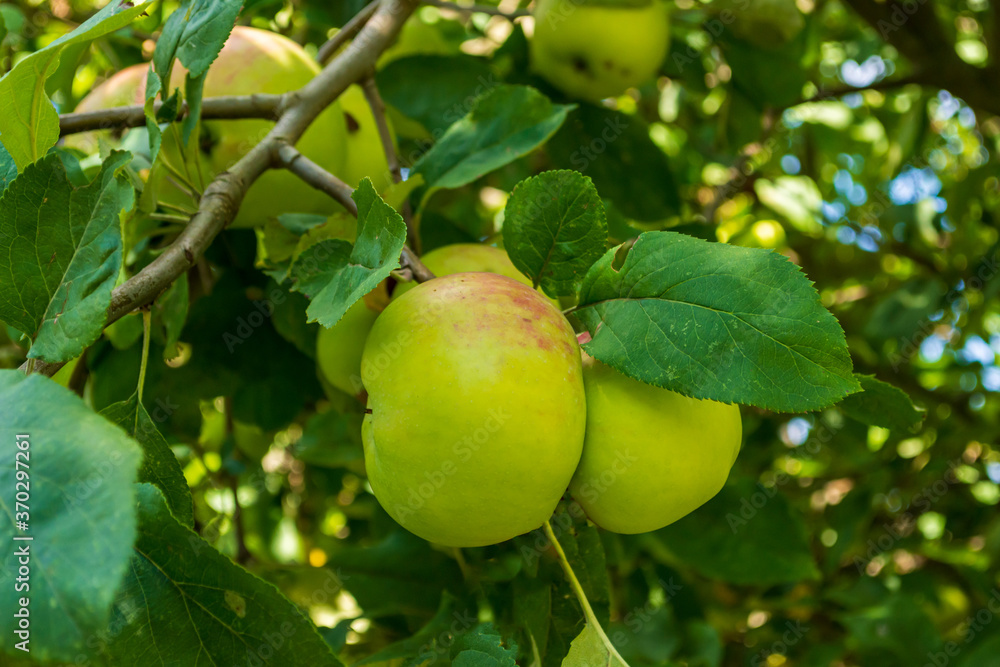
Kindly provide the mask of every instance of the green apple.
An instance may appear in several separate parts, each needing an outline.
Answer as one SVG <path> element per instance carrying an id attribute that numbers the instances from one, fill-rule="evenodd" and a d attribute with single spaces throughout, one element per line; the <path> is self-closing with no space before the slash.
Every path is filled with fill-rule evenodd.
<path id="1" fill-rule="evenodd" d="M 319 72 L 319 66 L 297 43 L 277 33 L 237 25 L 206 76 L 203 98 L 261 93 L 280 94 L 301 88 Z M 336 210 L 336 204 L 325 194 L 309 186 L 292 174 L 283 170 L 272 170 L 265 173 L 248 191 L 232 227 L 260 226 L 268 219 L 288 212 L 328 214 Z M 202 123 L 199 152 L 200 165 L 191 157 L 186 163 L 189 180 L 202 187 L 217 174 L 229 168 L 269 132 L 274 123 L 264 120 L 216 120 Z M 346 126 L 338 103 L 323 112 L 305 133 L 298 145 L 303 154 L 328 170 L 339 173 L 345 161 Z M 89 111 L 127 104 L 143 104 L 147 65 L 136 65 L 117 73 L 92 91 L 77 107 L 77 111 Z M 186 170 L 180 145 L 180 125 L 174 124 L 165 130 L 161 157 L 180 171 Z M 70 139 L 69 145 L 93 152 L 97 144 L 97 136 Z M 171 77 L 171 88 L 183 88 L 186 71 L 177 63 Z M 164 199 L 177 203 L 176 191 L 164 183 L 158 190 Z"/>
<path id="2" fill-rule="evenodd" d="M 331 328 L 321 327 L 318 335 L 316 352 L 318 364 L 323 375 L 331 385 L 348 394 L 357 395 L 363 390 L 361 383 L 361 361 L 363 349 L 369 333 L 379 314 L 380 310 L 365 299 L 361 299 L 349 308 L 341 320 Z"/>
<path id="3" fill-rule="evenodd" d="M 362 389 L 360 378 L 361 356 L 369 332 L 385 304 L 381 296 L 376 294 L 354 304 L 340 321 L 331 328 L 322 328 L 317 339 L 317 360 L 324 376 L 334 387 L 352 395 L 357 395 Z M 439 277 L 464 272 L 491 272 L 509 277 L 530 286 L 530 281 L 514 267 L 504 250 L 481 244 L 454 244 L 435 249 L 420 258 L 430 271 Z M 395 299 L 417 286 L 416 282 L 400 282 L 395 287 L 391 298 Z"/>
<path id="4" fill-rule="evenodd" d="M 531 281 L 515 267 L 504 250 L 489 245 L 473 243 L 466 243 L 442 246 L 423 255 L 420 260 L 436 277 L 466 272 L 487 272 L 499 274 L 516 280 L 531 287 Z M 417 286 L 413 281 L 397 284 L 393 292 L 393 298 L 396 298 Z"/>
<path id="5" fill-rule="evenodd" d="M 338 176 L 352 188 L 356 188 L 364 177 L 369 177 L 377 191 L 381 192 L 393 183 L 381 138 L 370 106 L 361 87 L 355 84 L 347 88 L 339 99 L 344 116 L 346 127 L 346 160 Z"/>
<path id="6" fill-rule="evenodd" d="M 804 16 L 797 6 L 796 0 L 714 0 L 710 6 L 714 10 L 720 13 L 726 11 L 731 12 L 731 19 L 725 23 L 730 24 L 735 35 L 757 46 L 768 48 L 779 47 L 793 39 L 801 32 L 805 24 Z"/>
<path id="7" fill-rule="evenodd" d="M 362 431 L 367 475 L 379 503 L 397 522 L 420 537 L 446 546 L 469 547 L 498 543 L 540 527 L 550 517 L 574 473 L 583 445 L 586 411 L 579 347 L 569 323 L 541 294 L 514 279 L 490 273 L 459 273 L 425 282 L 391 302 L 372 327 L 362 358 L 362 378 L 370 400 Z"/>
<path id="8" fill-rule="evenodd" d="M 656 530 L 672 523 L 701 506 L 721 490 L 740 449 L 742 430 L 739 406 L 691 398 L 632 379 L 586 355 L 582 366 L 587 404 L 587 427 L 583 454 L 570 486 L 571 493 L 595 524 L 613 532 L 631 534 Z"/>
<path id="9" fill-rule="evenodd" d="M 565 93 L 576 98 L 593 101 L 620 95 L 629 88 L 640 85 L 654 77 L 666 56 L 669 40 L 669 18 L 666 6 L 661 0 L 651 0 L 645 5 L 633 2 L 623 2 L 618 6 L 594 0 L 538 0 L 534 12 L 534 32 L 530 44 L 530 53 L 533 70 Z"/>

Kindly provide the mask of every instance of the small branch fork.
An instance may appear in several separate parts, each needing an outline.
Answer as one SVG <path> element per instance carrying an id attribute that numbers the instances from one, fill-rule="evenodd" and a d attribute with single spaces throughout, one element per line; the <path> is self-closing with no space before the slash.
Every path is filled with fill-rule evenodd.
<path id="1" fill-rule="evenodd" d="M 247 96 L 226 96 L 203 99 L 201 116 L 205 119 L 242 119 L 253 118 L 275 120 L 280 119 L 287 95 L 254 94 Z M 144 126 L 146 122 L 143 105 L 136 105 L 85 112 L 63 114 L 60 118 L 60 137 L 77 133 L 97 130 L 122 129 Z M 177 121 L 182 120 L 187 116 L 188 108 L 186 102 L 182 106 Z M 163 102 L 157 102 L 154 107 L 157 112 L 162 106 Z"/>
<path id="2" fill-rule="evenodd" d="M 372 70 L 379 55 L 391 44 L 407 19 L 416 9 L 418 0 L 381 0 L 370 17 L 358 31 L 355 39 L 344 47 L 311 81 L 298 91 L 286 94 L 276 106 L 280 116 L 267 136 L 249 151 L 227 171 L 221 173 L 206 187 L 197 212 L 174 242 L 146 267 L 113 290 L 106 321 L 107 326 L 139 307 L 150 303 L 180 275 L 194 265 L 213 240 L 234 218 L 247 190 L 261 175 L 274 166 L 275 145 L 284 144 L 293 146 L 322 111 L 335 101 L 350 85 L 360 80 Z M 35 361 L 33 371 L 51 376 L 64 364 Z M 134 109 L 125 113 L 118 109 L 119 117 L 131 121 Z M 401 260 L 411 268 L 409 253 L 404 252 Z M 87 123 L 97 123 L 98 130 L 104 126 L 91 119 Z M 78 115 L 73 122 L 84 124 Z M 106 124 L 110 113 L 101 118 Z M 78 131 L 89 129 L 85 123 Z"/>

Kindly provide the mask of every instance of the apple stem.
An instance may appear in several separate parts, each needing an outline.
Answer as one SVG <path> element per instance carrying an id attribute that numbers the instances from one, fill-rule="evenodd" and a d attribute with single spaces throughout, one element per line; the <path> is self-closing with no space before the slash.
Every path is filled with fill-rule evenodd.
<path id="1" fill-rule="evenodd" d="M 610 654 L 620 661 L 623 666 L 628 664 L 618 652 L 600 624 L 581 584 L 576 576 L 562 547 L 555 534 L 549 521 L 546 521 L 543 526 L 547 536 L 556 550 L 560 564 L 581 606 L 585 616 L 586 622 L 590 624 L 599 636 Z"/>

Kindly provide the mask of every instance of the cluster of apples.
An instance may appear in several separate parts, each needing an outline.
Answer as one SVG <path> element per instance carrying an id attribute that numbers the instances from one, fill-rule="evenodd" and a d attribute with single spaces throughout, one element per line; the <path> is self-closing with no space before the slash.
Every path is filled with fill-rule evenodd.
<path id="1" fill-rule="evenodd" d="M 426 540 L 449 546 L 467 547 L 494 544 L 538 528 L 548 519 L 568 489 L 593 522 L 610 531 L 630 534 L 651 531 L 672 523 L 703 504 L 721 490 L 740 448 L 742 431 L 738 406 L 691 398 L 633 380 L 583 353 L 571 325 L 552 301 L 534 289 L 500 248 L 478 244 L 458 244 L 429 251 L 422 260 L 439 277 L 419 285 L 399 284 L 382 313 L 362 300 L 342 322 L 320 333 L 317 351 L 321 369 L 331 383 L 351 392 L 366 391 L 368 409 L 362 432 L 367 475 L 379 503 L 401 525 Z"/>
<path id="2" fill-rule="evenodd" d="M 205 77 L 203 98 L 259 94 L 281 94 L 300 89 L 320 71 L 320 66 L 296 42 L 273 32 L 237 25 Z M 365 177 L 370 177 L 379 189 L 389 184 L 388 168 L 375 121 L 360 85 L 352 85 L 314 121 L 298 144 L 304 155 L 354 187 Z M 160 159 L 178 172 L 191 174 L 200 188 L 227 169 L 264 138 L 274 124 L 265 120 L 204 121 L 198 147 L 182 146 L 180 127 L 172 125 L 164 131 Z M 338 207 L 328 196 L 281 169 L 266 172 L 247 193 L 232 227 L 256 227 L 286 212 L 332 214 Z M 96 87 L 78 105 L 75 111 L 84 112 L 144 103 L 149 63 L 124 68 Z M 152 184 L 158 201 L 174 205 L 193 204 L 172 173 L 163 170 Z M 99 150 L 101 141 L 113 139 L 106 131 L 67 136 L 65 145 L 91 155 Z M 173 68 L 169 90 L 183 87 L 186 71 L 178 64 Z"/>

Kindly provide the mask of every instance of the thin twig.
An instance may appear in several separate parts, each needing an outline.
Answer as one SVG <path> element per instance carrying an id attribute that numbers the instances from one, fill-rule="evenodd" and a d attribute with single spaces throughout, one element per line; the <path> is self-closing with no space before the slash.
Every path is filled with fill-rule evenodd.
<path id="1" fill-rule="evenodd" d="M 347 209 L 354 217 L 358 215 L 357 205 L 351 197 L 353 191 L 351 187 L 304 155 L 293 146 L 286 143 L 276 144 L 275 158 L 276 165 L 286 169 L 298 176 L 310 186 L 325 193 Z"/>
<path id="2" fill-rule="evenodd" d="M 400 161 L 393 140 L 392 132 L 388 124 L 386 113 L 386 107 L 380 95 L 372 72 L 369 76 L 365 77 L 361 83 L 364 94 L 371 109 L 385 154 L 387 167 L 394 183 L 400 183 L 402 179 L 402 173 Z M 407 238 L 410 245 L 420 251 L 420 239 L 412 223 L 412 211 L 408 200 L 403 202 L 401 213 L 407 228 Z"/>
<path id="3" fill-rule="evenodd" d="M 292 146 L 285 144 L 277 147 L 275 159 L 277 164 L 289 170 L 311 186 L 325 193 L 342 205 L 354 216 L 358 215 L 357 205 L 350 196 L 353 191 L 348 185 L 309 159 Z M 426 282 L 436 276 L 420 261 L 416 253 L 408 246 L 404 245 L 400 260 L 401 267 L 408 270 L 411 278 L 417 282 Z"/>
<path id="4" fill-rule="evenodd" d="M 226 171 L 221 173 L 207 186 L 199 204 L 199 211 L 175 241 L 143 269 L 113 290 L 105 324 L 111 324 L 140 306 L 150 303 L 180 275 L 194 264 L 215 238 L 235 217 L 247 189 L 273 165 L 272 148 L 278 142 L 295 143 L 322 111 L 335 101 L 339 95 L 371 69 L 379 55 L 387 48 L 418 4 L 415 0 L 381 0 L 375 14 L 362 30 L 351 46 L 339 54 L 300 90 L 290 94 L 289 103 L 283 106 L 280 118 L 266 137 Z M 40 362 L 31 364 L 32 369 L 51 376 L 64 364 Z"/>
<path id="5" fill-rule="evenodd" d="M 346 24 L 330 39 L 319 48 L 317 55 L 317 61 L 324 64 L 345 44 L 356 36 L 374 14 L 379 2 L 372 2 L 367 5 Z"/>
<path id="6" fill-rule="evenodd" d="M 79 357 L 75 366 L 67 383 L 67 388 L 82 397 L 89 374 L 89 368 L 87 364 L 86 353 L 86 349 Z"/>
<path id="7" fill-rule="evenodd" d="M 530 16 L 531 12 L 528 10 L 521 10 L 505 11 L 493 6 L 476 4 L 466 5 L 444 0 L 423 0 L 423 4 L 458 12 L 481 13 L 502 17 L 512 21 L 518 18 Z"/>
<path id="8" fill-rule="evenodd" d="M 202 103 L 201 117 L 205 119 L 245 119 L 249 118 L 277 120 L 286 99 L 284 95 L 254 94 L 246 96 L 224 96 L 204 99 Z M 86 112 L 64 114 L 60 116 L 60 136 L 96 130 L 123 129 L 145 126 L 146 120 L 143 105 L 133 105 Z M 185 101 L 182 106 L 177 121 L 183 120 L 189 110 Z M 163 102 L 157 101 L 154 108 L 158 111 L 162 106 Z"/>
<path id="9" fill-rule="evenodd" d="M 363 79 L 361 83 L 364 94 L 373 114 L 386 158 L 388 168 L 394 182 L 399 183 L 402 179 L 400 162 L 393 141 L 393 137 L 386 118 L 386 108 L 377 88 L 373 73 Z"/>

